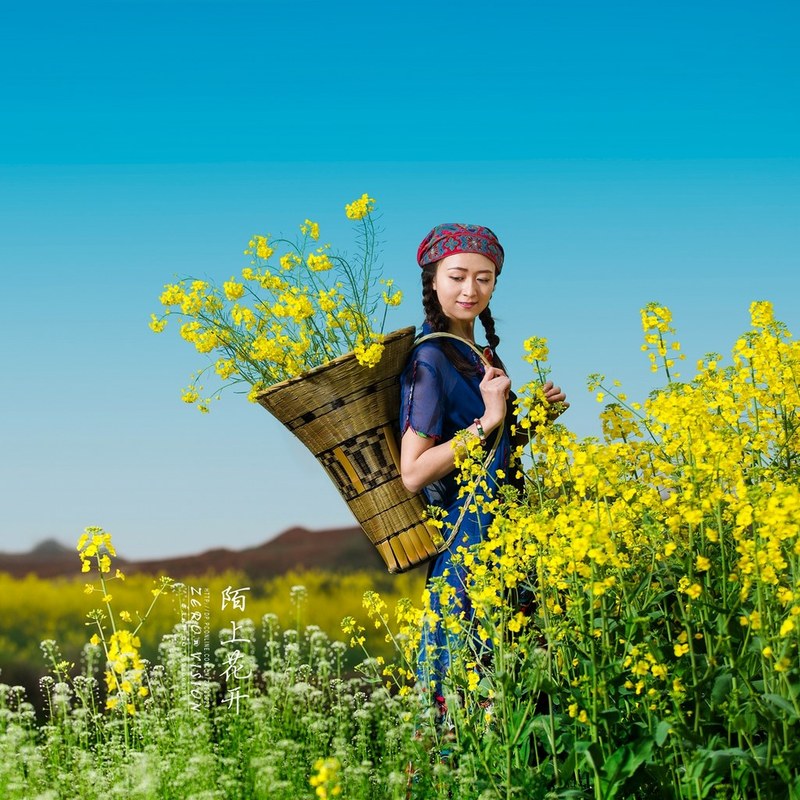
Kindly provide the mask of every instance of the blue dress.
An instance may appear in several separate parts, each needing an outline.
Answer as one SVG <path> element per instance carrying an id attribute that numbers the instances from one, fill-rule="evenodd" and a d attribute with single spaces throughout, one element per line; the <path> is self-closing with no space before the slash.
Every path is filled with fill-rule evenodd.
<path id="1" fill-rule="evenodd" d="M 401 397 L 400 426 L 401 436 L 410 427 L 416 432 L 434 439 L 438 443 L 451 440 L 457 432 L 470 426 L 486 412 L 479 385 L 484 373 L 483 365 L 472 349 L 457 340 L 446 338 L 423 342 L 414 349 L 401 376 Z M 440 617 L 448 613 L 463 613 L 468 621 L 474 616 L 465 588 L 467 572 L 464 566 L 453 562 L 453 555 L 459 547 L 469 547 L 481 541 L 493 518 L 487 512 L 467 510 L 452 545 L 429 562 L 428 582 L 443 580 L 452 587 L 453 593 L 447 607 L 443 608 L 437 592 L 431 592 L 431 607 Z M 438 697 L 442 695 L 442 682 L 450 663 L 450 649 L 462 647 L 466 643 L 439 624 L 423 628 L 417 671 L 418 679 Z M 462 505 L 468 498 L 459 499 L 455 470 L 443 478 L 429 485 L 423 490 L 428 502 L 443 509 L 445 524 L 442 532 L 446 539 L 459 517 Z M 487 483 L 490 488 L 501 482 L 496 475 L 498 469 L 507 470 L 510 453 L 509 419 L 508 414 L 500 441 L 489 468 Z M 467 362 L 475 365 L 475 374 L 467 377 L 455 367 L 441 347 L 444 342 L 451 344 Z M 426 324 L 421 331 L 423 335 L 431 331 Z M 490 444 L 496 434 L 493 430 L 488 436 Z M 481 642 L 475 641 L 476 648 L 486 647 Z"/>

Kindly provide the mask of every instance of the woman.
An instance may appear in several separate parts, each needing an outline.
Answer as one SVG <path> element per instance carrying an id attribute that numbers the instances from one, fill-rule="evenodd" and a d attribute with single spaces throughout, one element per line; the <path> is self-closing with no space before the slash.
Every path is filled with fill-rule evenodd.
<path id="1" fill-rule="evenodd" d="M 487 367 L 468 344 L 449 338 L 437 338 L 420 343 L 414 350 L 401 377 L 401 474 L 405 487 L 413 492 L 424 491 L 428 502 L 443 509 L 446 533 L 461 519 L 452 544 L 429 563 L 428 583 L 448 584 L 446 607 L 442 607 L 438 592 L 432 592 L 431 607 L 439 616 L 462 613 L 469 619 L 473 618 L 465 587 L 467 569 L 452 558 L 457 549 L 479 543 L 492 519 L 484 510 L 462 511 L 463 498 L 459 499 L 454 457 L 453 439 L 464 431 L 484 442 L 488 453 L 499 431 L 499 440 L 488 468 L 487 483 L 491 488 L 501 483 L 510 458 L 510 380 L 496 352 L 499 342 L 489 304 L 504 261 L 504 251 L 494 233 L 484 226 L 451 223 L 435 226 L 420 244 L 417 256 L 422 272 L 422 295 L 425 318 L 422 333 L 448 332 L 475 346 L 474 319 L 482 321 L 488 347 L 482 348 Z M 418 672 L 419 680 L 430 688 L 441 707 L 442 682 L 450 663 L 450 647 L 460 645 L 442 624 L 423 630 Z M 543 386 L 547 402 L 562 410 L 568 406 L 561 388 L 549 382 Z"/>

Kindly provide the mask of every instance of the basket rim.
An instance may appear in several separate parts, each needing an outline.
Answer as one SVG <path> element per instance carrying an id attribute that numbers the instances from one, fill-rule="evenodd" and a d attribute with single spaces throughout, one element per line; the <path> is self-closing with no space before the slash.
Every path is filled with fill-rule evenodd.
<path id="1" fill-rule="evenodd" d="M 256 401 L 286 387 L 304 380 L 311 376 L 322 374 L 342 363 L 355 359 L 355 351 L 350 351 L 325 363 L 304 372 L 298 375 L 266 388 L 255 396 Z M 384 335 L 383 344 L 396 341 L 416 334 L 416 326 L 407 326 Z"/>

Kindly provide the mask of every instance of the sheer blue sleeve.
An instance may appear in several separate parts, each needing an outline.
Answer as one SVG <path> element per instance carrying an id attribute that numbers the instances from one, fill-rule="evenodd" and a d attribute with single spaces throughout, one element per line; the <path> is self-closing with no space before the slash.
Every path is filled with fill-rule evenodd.
<path id="1" fill-rule="evenodd" d="M 445 404 L 441 375 L 439 371 L 421 358 L 415 357 L 406 368 L 402 376 L 401 391 L 401 417 L 400 421 L 401 435 L 410 427 L 417 433 L 436 439 L 442 439 L 443 415 Z"/>

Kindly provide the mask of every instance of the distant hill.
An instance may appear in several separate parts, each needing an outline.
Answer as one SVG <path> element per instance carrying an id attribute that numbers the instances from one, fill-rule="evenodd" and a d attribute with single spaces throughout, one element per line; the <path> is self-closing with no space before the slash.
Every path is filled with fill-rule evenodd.
<path id="1" fill-rule="evenodd" d="M 233 570 L 241 571 L 253 578 L 269 578 L 297 569 L 317 569 L 340 572 L 364 570 L 387 571 L 381 559 L 359 526 L 311 531 L 300 527 L 291 528 L 259 546 L 238 550 L 223 548 L 212 549 L 197 554 L 159 559 L 136 561 L 119 558 L 114 559 L 114 566 L 131 573 L 166 574 L 175 579 Z M 76 550 L 49 539 L 38 544 L 26 553 L 14 554 L 0 553 L 0 571 L 19 578 L 31 573 L 43 578 L 80 575 L 80 565 Z"/>

